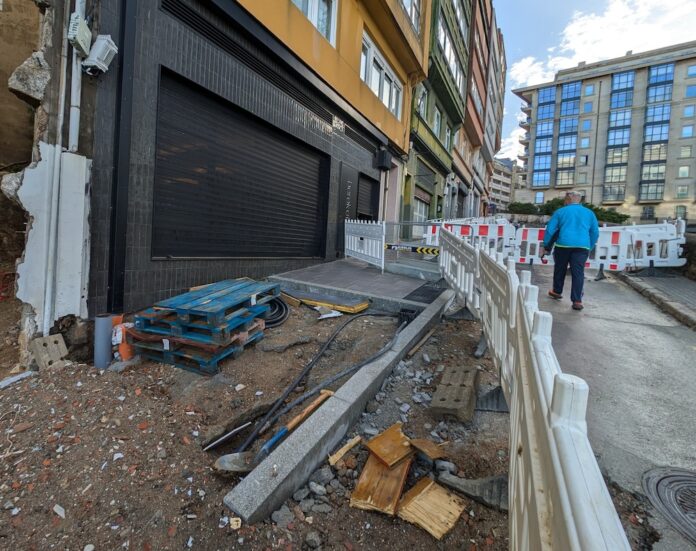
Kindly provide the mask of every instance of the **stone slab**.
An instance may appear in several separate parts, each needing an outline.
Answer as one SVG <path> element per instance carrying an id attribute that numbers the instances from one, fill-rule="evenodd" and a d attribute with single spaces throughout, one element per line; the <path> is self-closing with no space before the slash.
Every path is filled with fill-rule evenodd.
<path id="1" fill-rule="evenodd" d="M 265 519 L 296 491 L 303 486 L 319 465 L 325 461 L 363 411 L 366 404 L 379 389 L 384 379 L 411 347 L 437 322 L 454 297 L 453 291 L 447 290 L 429 306 L 400 334 L 391 350 L 377 360 L 365 366 L 352 377 L 328 400 L 294 432 L 284 441 L 253 471 L 225 496 L 224 504 L 248 523 L 254 523 Z"/>
<path id="2" fill-rule="evenodd" d="M 432 398 L 431 407 L 432 413 L 436 415 L 451 415 L 463 422 L 467 422 L 473 419 L 476 403 L 478 380 L 478 370 L 474 368 L 453 367 L 445 370 Z"/>

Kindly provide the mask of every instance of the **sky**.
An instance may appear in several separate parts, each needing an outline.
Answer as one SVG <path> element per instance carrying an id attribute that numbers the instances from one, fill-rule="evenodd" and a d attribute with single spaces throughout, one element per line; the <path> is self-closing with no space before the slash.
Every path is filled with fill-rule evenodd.
<path id="1" fill-rule="evenodd" d="M 522 149 L 518 139 L 525 133 L 518 125 L 521 101 L 510 90 L 553 80 L 556 71 L 575 66 L 582 61 L 589 63 L 624 55 L 629 49 L 636 53 L 696 39 L 696 0 L 494 0 L 498 25 L 503 31 L 507 61 L 507 76 L 502 146 L 497 158 L 515 158 Z"/>

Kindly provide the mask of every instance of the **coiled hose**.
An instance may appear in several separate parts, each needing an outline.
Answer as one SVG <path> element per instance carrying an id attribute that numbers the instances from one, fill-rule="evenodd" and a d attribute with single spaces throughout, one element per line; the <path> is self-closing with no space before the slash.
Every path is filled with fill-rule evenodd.
<path id="1" fill-rule="evenodd" d="M 278 296 L 273 298 L 269 303 L 270 309 L 266 318 L 265 319 L 265 328 L 271 328 L 278 327 L 288 319 L 290 311 L 288 306 L 282 298 Z"/>

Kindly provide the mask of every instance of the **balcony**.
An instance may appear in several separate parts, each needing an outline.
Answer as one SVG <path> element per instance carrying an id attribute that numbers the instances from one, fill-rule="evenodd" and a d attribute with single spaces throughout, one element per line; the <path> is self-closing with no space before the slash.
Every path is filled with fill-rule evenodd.
<path id="1" fill-rule="evenodd" d="M 532 118 L 528 117 L 526 119 L 519 122 L 519 126 L 524 129 L 527 130 L 529 130 L 531 123 L 531 119 Z"/>
<path id="2" fill-rule="evenodd" d="M 664 187 L 664 182 L 653 182 L 649 183 L 640 183 L 639 202 L 644 203 L 655 203 L 663 201 Z"/>
<path id="3" fill-rule="evenodd" d="M 527 132 L 526 134 L 522 136 L 519 140 L 519 143 L 526 146 L 527 145 L 529 144 L 530 138 L 530 134 Z"/>
<path id="4" fill-rule="evenodd" d="M 526 148 L 525 151 L 522 153 L 518 155 L 518 159 L 522 161 L 527 161 L 529 157 L 529 152 Z"/>
<path id="5" fill-rule="evenodd" d="M 524 102 L 521 106 L 521 110 L 526 114 L 529 116 L 530 115 L 531 115 L 532 108 L 529 104 L 525 103 Z"/>

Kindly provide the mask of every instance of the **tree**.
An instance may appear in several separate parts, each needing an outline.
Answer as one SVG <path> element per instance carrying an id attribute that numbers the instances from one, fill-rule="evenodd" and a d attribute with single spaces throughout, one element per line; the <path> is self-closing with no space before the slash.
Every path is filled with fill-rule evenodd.
<path id="1" fill-rule="evenodd" d="M 595 214 L 597 218 L 600 222 L 614 223 L 621 224 L 630 218 L 630 216 L 625 214 L 610 210 L 588 203 L 583 206 L 591 209 Z"/>
<path id="2" fill-rule="evenodd" d="M 551 216 L 555 211 L 563 207 L 565 203 L 564 197 L 557 197 L 550 200 L 540 206 L 539 210 L 539 214 Z"/>
<path id="3" fill-rule="evenodd" d="M 529 214 L 534 215 L 538 214 L 538 210 L 536 206 L 531 203 L 511 202 L 508 206 L 508 212 L 514 214 Z"/>

